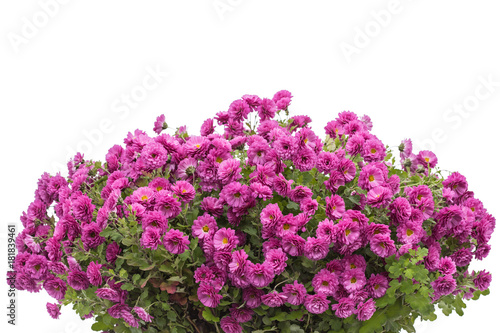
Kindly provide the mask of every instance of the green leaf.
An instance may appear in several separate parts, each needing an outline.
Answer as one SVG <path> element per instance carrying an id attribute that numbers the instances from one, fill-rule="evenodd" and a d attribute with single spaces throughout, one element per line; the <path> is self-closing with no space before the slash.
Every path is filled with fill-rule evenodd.
<path id="1" fill-rule="evenodd" d="M 130 291 L 136 288 L 135 287 L 133 284 L 129 283 L 124 283 L 121 287 L 122 290 L 125 290 Z"/>
<path id="2" fill-rule="evenodd" d="M 108 326 L 102 322 L 95 322 L 91 327 L 93 331 L 103 331 L 109 328 L 108 327 Z"/>
<path id="3" fill-rule="evenodd" d="M 285 312 L 278 312 L 274 317 L 270 318 L 270 320 L 275 321 L 285 321 L 287 316 L 287 313 Z"/>
<path id="4" fill-rule="evenodd" d="M 299 210 L 300 208 L 298 204 L 294 202 L 290 201 L 287 205 L 286 207 L 289 209 L 294 210 Z"/>
<path id="5" fill-rule="evenodd" d="M 387 319 L 386 315 L 379 310 L 374 313 L 374 314 L 370 319 L 364 322 L 363 322 L 362 326 L 359 331 L 359 333 L 373 333 L 380 329 L 385 323 Z"/>
<path id="6" fill-rule="evenodd" d="M 177 318 L 177 313 L 174 311 L 168 311 L 167 314 L 167 319 L 171 322 L 176 322 Z"/>
<path id="7" fill-rule="evenodd" d="M 206 321 L 211 322 L 219 322 L 220 320 L 220 318 L 215 316 L 210 309 L 211 308 L 205 308 L 205 309 L 202 313 L 203 316 Z"/>

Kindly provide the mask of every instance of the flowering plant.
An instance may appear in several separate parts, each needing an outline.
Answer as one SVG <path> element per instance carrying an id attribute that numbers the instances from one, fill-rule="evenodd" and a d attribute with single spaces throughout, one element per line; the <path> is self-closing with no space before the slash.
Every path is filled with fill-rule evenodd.
<path id="1" fill-rule="evenodd" d="M 455 172 L 444 178 L 436 167 L 437 157 L 430 151 L 412 152 L 411 140 L 404 140 L 399 147 L 402 169 L 396 168 L 396 156 L 372 133 L 371 118 L 344 111 L 325 126 L 326 140 L 321 140 L 309 126 L 309 116 L 289 116 L 291 93 L 281 90 L 271 100 L 247 94 L 202 124 L 200 136 L 190 136 L 182 126 L 172 135 L 161 133 L 168 128 L 163 115 L 155 122 L 153 138 L 140 130 L 127 134 L 124 147 L 115 144 L 107 153 L 105 163 L 88 160 L 78 153 L 68 164 L 69 177 L 44 175 L 39 179 L 34 201 L 20 218 L 25 229 L 16 238 L 18 253 L 8 279 L 20 290 L 35 292 L 45 289 L 56 301 L 46 305 L 52 318 L 59 318 L 61 305 L 70 305 L 83 318 L 94 318 L 93 330 L 109 332 L 227 332 L 387 332 L 414 331 L 416 319 L 434 320 L 436 304 L 447 315 L 454 311 L 462 315 L 466 300 L 488 294 L 491 275 L 485 271 L 471 272 L 467 269 L 473 257 L 480 260 L 488 255 L 495 219 L 469 189 L 465 177 Z M 214 121 L 225 129 L 218 135 Z"/>

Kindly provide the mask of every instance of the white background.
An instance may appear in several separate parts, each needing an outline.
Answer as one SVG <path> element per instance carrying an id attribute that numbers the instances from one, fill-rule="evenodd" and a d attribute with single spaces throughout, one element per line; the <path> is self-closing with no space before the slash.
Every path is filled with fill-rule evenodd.
<path id="1" fill-rule="evenodd" d="M 394 147 L 404 138 L 413 138 L 422 144 L 430 139 L 442 169 L 461 172 L 468 178 L 469 186 L 495 217 L 500 217 L 499 201 L 498 112 L 500 105 L 499 5 L 492 1 L 458 1 L 402 0 L 393 5 L 388 1 L 259 1 L 243 0 L 167 1 L 161 0 L 139 1 L 60 1 L 58 8 L 49 7 L 52 17 L 43 13 L 42 5 L 50 0 L 1 1 L 0 8 L 0 87 L 2 174 L 0 200 L 2 211 L 2 251 L 6 250 L 6 223 L 16 222 L 32 200 L 37 180 L 44 171 L 55 172 L 54 165 L 66 163 L 69 151 L 84 150 L 87 158 L 102 159 L 110 146 L 121 143 L 128 132 L 140 127 L 152 134 L 153 121 L 163 112 L 171 126 L 188 125 L 189 132 L 196 134 L 203 120 L 228 107 L 231 102 L 246 93 L 270 98 L 277 90 L 286 89 L 293 93 L 292 114 L 308 114 L 313 120 L 313 127 L 323 137 L 325 124 L 343 110 L 370 115 L 374 124 L 373 132 L 387 144 Z M 496 322 L 500 298 L 499 243 L 500 231 L 491 240 L 493 247 L 490 257 L 473 265 L 475 269 L 489 268 L 494 278 L 489 296 L 469 304 L 464 317 L 453 315 L 419 327 L 418 333 L 442 332 L 499 331 Z M 0 315 L 2 327 L 11 332 L 50 332 L 81 333 L 90 331 L 90 321 L 83 322 L 66 307 L 59 320 L 51 320 L 45 309 L 45 303 L 52 300 L 46 293 L 32 294 L 21 292 L 18 297 L 18 327 L 7 326 L 5 314 Z M 138 95 L 150 69 L 169 73 L 133 108 L 123 107 L 122 97 L 133 92 Z M 0 284 L 1 313 L 6 312 L 7 290 L 4 282 Z M 391 9 L 390 17 L 382 15 L 383 26 L 375 20 L 376 13 L 386 13 Z M 342 50 L 348 45 L 357 52 L 346 57 Z M 5 276 L 6 259 L 2 259 L 0 276 Z M 454 111 L 454 105 L 463 107 L 464 113 Z M 225 12 L 217 11 L 214 5 L 225 6 Z"/>

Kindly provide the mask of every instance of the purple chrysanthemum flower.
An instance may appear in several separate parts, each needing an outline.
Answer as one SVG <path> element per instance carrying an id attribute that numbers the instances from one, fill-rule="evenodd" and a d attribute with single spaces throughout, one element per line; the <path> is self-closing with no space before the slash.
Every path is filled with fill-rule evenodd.
<path id="1" fill-rule="evenodd" d="M 165 116 L 166 115 L 162 114 L 161 115 L 157 117 L 155 123 L 154 122 L 154 127 L 153 129 L 155 133 L 160 134 L 162 130 L 168 128 L 166 123 L 165 122 Z"/>
<path id="2" fill-rule="evenodd" d="M 46 308 L 50 316 L 54 319 L 58 319 L 61 313 L 60 311 L 60 307 L 58 304 L 52 303 L 47 303 L 46 306 Z"/>
<path id="3" fill-rule="evenodd" d="M 245 100 L 240 99 L 232 102 L 228 110 L 229 118 L 235 121 L 240 122 L 247 118 L 248 114 L 252 111 L 249 105 Z"/>
<path id="4" fill-rule="evenodd" d="M 215 232 L 213 239 L 213 242 L 216 250 L 221 251 L 230 251 L 236 247 L 237 241 L 237 237 L 235 236 L 235 232 L 233 229 L 229 228 L 221 228 Z"/>
<path id="5" fill-rule="evenodd" d="M 200 216 L 195 220 L 193 221 L 192 232 L 193 237 L 197 237 L 201 240 L 205 239 L 210 238 L 214 235 L 217 230 L 217 222 L 210 214 L 206 213 L 204 215 Z"/>
<path id="6" fill-rule="evenodd" d="M 250 262 L 248 262 L 245 268 L 245 274 L 247 279 L 254 287 L 258 288 L 262 288 L 270 284 L 273 280 L 275 275 L 273 267 L 270 263 L 267 262 L 254 264 Z"/>
<path id="7" fill-rule="evenodd" d="M 95 286 L 100 286 L 102 283 L 101 267 L 104 266 L 95 261 L 91 262 L 90 262 L 87 268 L 87 276 L 89 280 L 90 283 Z"/>
<path id="8" fill-rule="evenodd" d="M 166 249 L 173 254 L 181 254 L 185 252 L 189 247 L 190 242 L 188 236 L 183 234 L 182 232 L 176 229 L 171 229 L 165 233 L 163 240 L 163 244 Z"/>
<path id="9" fill-rule="evenodd" d="M 108 245 L 106 249 L 106 260 L 113 265 L 116 260 L 119 253 L 120 254 L 122 251 L 118 244 L 114 241 Z"/>
<path id="10" fill-rule="evenodd" d="M 104 237 L 100 236 L 100 232 L 102 231 L 98 224 L 94 222 L 92 222 L 87 224 L 82 227 L 82 235 L 81 239 L 86 250 L 96 248 L 105 241 Z"/>
<path id="11" fill-rule="evenodd" d="M 153 141 L 145 145 L 143 148 L 139 159 L 143 164 L 146 171 L 152 171 L 159 168 L 164 166 L 168 159 L 168 153 L 162 144 Z"/>
<path id="12" fill-rule="evenodd" d="M 367 203 L 372 206 L 376 208 L 384 208 L 388 206 L 393 195 L 392 191 L 388 188 L 384 186 L 378 186 L 369 190 L 369 191 L 367 195 Z"/>
<path id="13" fill-rule="evenodd" d="M 313 277 L 312 281 L 312 285 L 316 293 L 320 293 L 324 294 L 328 296 L 334 295 L 337 290 L 338 286 L 338 280 L 336 274 L 332 273 L 327 269 L 322 269 Z"/>
<path id="14" fill-rule="evenodd" d="M 193 200 L 195 196 L 195 190 L 193 186 L 189 182 L 181 180 L 179 180 L 172 186 L 172 190 L 175 195 L 182 201 L 180 202 L 189 202 Z"/>
<path id="15" fill-rule="evenodd" d="M 304 172 L 312 170 L 315 167 L 316 163 L 317 156 L 315 152 L 311 149 L 309 148 L 304 148 L 297 151 L 296 151 L 292 158 L 294 165 L 299 171 Z"/>
<path id="16" fill-rule="evenodd" d="M 489 288 L 492 278 L 491 273 L 484 271 L 486 270 L 481 270 L 483 271 L 478 272 L 476 277 L 473 280 L 474 285 L 478 290 L 483 291 L 487 290 Z"/>
<path id="17" fill-rule="evenodd" d="M 231 316 L 226 316 L 221 319 L 220 324 L 221 327 L 224 332 L 225 333 L 241 333 L 243 330 L 239 322 Z"/>
<path id="18" fill-rule="evenodd" d="M 274 118 L 277 109 L 276 105 L 274 101 L 270 99 L 264 98 L 261 102 L 257 107 L 257 111 L 259 115 L 261 121 L 262 121 Z"/>
<path id="19" fill-rule="evenodd" d="M 438 160 L 436 156 L 433 152 L 426 150 L 422 151 L 421 150 L 417 156 L 417 162 L 422 165 L 427 169 L 427 167 L 434 168 L 437 164 Z"/>
<path id="20" fill-rule="evenodd" d="M 288 258 L 281 248 L 277 248 L 279 249 L 271 249 L 265 253 L 265 262 L 269 263 L 273 268 L 274 272 L 276 275 L 280 275 L 285 269 L 287 265 L 286 262 Z"/>
<path id="21" fill-rule="evenodd" d="M 124 320 L 129 326 L 136 327 L 136 329 L 139 325 L 139 324 L 137 320 L 133 315 L 131 312 L 131 308 L 128 305 L 124 304 L 116 304 L 114 305 L 108 309 L 108 313 L 111 317 L 119 319 L 120 318 Z"/>
<path id="22" fill-rule="evenodd" d="M 74 289 L 75 290 L 83 290 L 88 288 L 90 284 L 90 282 L 88 278 L 86 273 L 80 270 L 71 270 L 68 275 L 67 278 L 68 285 Z"/>
<path id="23" fill-rule="evenodd" d="M 218 294 L 218 290 L 211 284 L 206 282 L 202 282 L 199 287 L 197 292 L 198 298 L 202 304 L 208 307 L 213 308 L 217 307 L 219 305 L 220 301 L 223 297 L 222 295 Z"/>
<path id="24" fill-rule="evenodd" d="M 161 234 L 162 234 L 167 230 L 168 226 L 168 221 L 164 214 L 158 211 L 148 211 L 147 210 L 141 219 L 141 224 L 144 231 L 150 228 L 155 228 L 159 229 L 160 233 Z"/>
<path id="25" fill-rule="evenodd" d="M 233 304 L 232 308 L 229 310 L 231 315 L 234 319 L 240 323 L 249 322 L 252 318 L 253 310 L 250 309 L 246 307 L 242 307 L 235 304 Z"/>
<path id="26" fill-rule="evenodd" d="M 326 295 L 319 293 L 320 294 L 308 295 L 306 296 L 304 304 L 307 311 L 308 311 L 313 314 L 320 314 L 328 310 L 328 306 L 331 302 L 327 299 Z"/>
<path id="27" fill-rule="evenodd" d="M 440 298 L 441 296 L 445 296 L 450 294 L 456 289 L 457 285 L 456 281 L 453 277 L 452 275 L 444 275 L 446 276 L 441 276 L 436 279 L 435 281 L 431 282 L 431 285 L 434 291 L 434 298 Z"/>
<path id="28" fill-rule="evenodd" d="M 271 307 L 277 307 L 281 306 L 286 302 L 287 298 L 283 293 L 278 293 L 277 291 L 273 291 L 261 297 L 262 301 L 264 305 Z"/>
<path id="29" fill-rule="evenodd" d="M 303 253 L 304 249 L 305 241 L 301 236 L 294 234 L 286 234 L 283 238 L 282 243 L 282 247 L 284 251 L 288 254 L 292 256 L 301 256 Z"/>
<path id="30" fill-rule="evenodd" d="M 41 280 L 45 279 L 48 273 L 48 262 L 45 256 L 35 254 L 30 256 L 27 260 L 25 264 L 25 270 L 33 279 L 37 280 Z"/>
<path id="31" fill-rule="evenodd" d="M 345 270 L 343 274 L 342 275 L 342 284 L 347 291 L 349 292 L 353 292 L 359 290 L 365 286 L 366 280 L 364 270 L 363 270 L 359 268 L 355 268 L 357 269 L 353 269 Z"/>
<path id="32" fill-rule="evenodd" d="M 156 194 L 155 201 L 155 208 L 160 211 L 164 214 L 166 218 L 173 218 L 177 216 L 181 211 L 181 203 L 177 199 L 172 196 L 171 192 L 163 190 Z"/>
<path id="33" fill-rule="evenodd" d="M 252 309 L 260 306 L 262 302 L 261 299 L 262 295 L 264 295 L 264 291 L 260 289 L 258 289 L 252 286 L 250 286 L 243 289 L 243 293 L 242 295 L 243 301 L 245 301 L 247 306 Z"/>
<path id="34" fill-rule="evenodd" d="M 202 124 L 200 131 L 200 135 L 205 137 L 210 135 L 210 134 L 214 133 L 215 129 L 213 120 L 215 119 L 211 118 L 207 118 Z"/>
<path id="35" fill-rule="evenodd" d="M 357 319 L 360 321 L 365 321 L 371 318 L 375 312 L 376 310 L 376 305 L 374 299 L 370 299 L 363 303 L 359 303 L 357 309 Z"/>
<path id="36" fill-rule="evenodd" d="M 135 306 L 133 309 L 133 311 L 137 314 L 140 319 L 146 322 L 150 322 L 155 318 L 148 313 L 147 313 L 144 308 Z"/>
<path id="37" fill-rule="evenodd" d="M 292 305 L 302 305 L 305 300 L 306 294 L 307 296 L 307 291 L 303 284 L 299 283 L 298 283 L 296 279 L 293 284 L 287 284 L 283 287 L 282 292 L 283 295 L 286 296 L 286 302 L 290 303 Z"/>
<path id="38" fill-rule="evenodd" d="M 384 234 L 375 234 L 370 240 L 370 249 L 377 255 L 383 258 L 385 258 L 395 254 L 396 250 L 394 242 L 388 235 Z"/>
<path id="39" fill-rule="evenodd" d="M 106 299 L 115 302 L 119 302 L 120 300 L 120 293 L 115 290 L 111 288 L 100 288 L 95 291 L 95 292 L 98 297 L 102 299 Z"/>
<path id="40" fill-rule="evenodd" d="M 332 310 L 335 311 L 335 315 L 339 318 L 347 318 L 354 314 L 356 309 L 355 308 L 355 303 L 353 299 L 349 298 L 341 298 L 337 304 L 332 305 Z"/>
<path id="41" fill-rule="evenodd" d="M 371 296 L 375 298 L 379 298 L 385 295 L 386 291 L 389 286 L 389 282 L 387 278 L 384 276 L 380 274 L 374 275 L 376 274 L 372 274 L 366 283 L 367 289 Z"/>
<path id="42" fill-rule="evenodd" d="M 281 90 L 276 93 L 273 97 L 273 101 L 275 102 L 278 109 L 279 110 L 283 110 L 287 109 L 291 101 L 292 96 L 290 92 L 286 90 Z"/>
<path id="43" fill-rule="evenodd" d="M 67 287 L 66 282 L 61 279 L 57 277 L 55 277 L 45 281 L 43 285 L 44 288 L 50 296 L 56 298 L 54 299 L 60 300 L 64 298 Z"/>
<path id="44" fill-rule="evenodd" d="M 319 237 L 319 238 L 308 237 L 307 241 L 305 243 L 304 250 L 304 254 L 308 259 L 316 261 L 322 259 L 326 257 L 329 251 L 329 246 L 330 244 L 327 239 Z"/>
<path id="45" fill-rule="evenodd" d="M 140 243 L 143 248 L 148 248 L 156 250 L 158 246 L 162 243 L 161 240 L 161 231 L 159 228 L 153 227 L 148 227 L 142 234 L 140 239 Z"/>
<path id="46" fill-rule="evenodd" d="M 325 198 L 326 204 L 326 209 L 325 213 L 329 219 L 334 220 L 340 219 L 345 212 L 345 204 L 343 198 L 338 195 L 333 195 Z"/>

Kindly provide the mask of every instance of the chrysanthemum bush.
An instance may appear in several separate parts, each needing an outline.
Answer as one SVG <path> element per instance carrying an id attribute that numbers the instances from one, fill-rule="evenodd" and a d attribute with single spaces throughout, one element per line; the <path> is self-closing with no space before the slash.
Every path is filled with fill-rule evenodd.
<path id="1" fill-rule="evenodd" d="M 46 306 L 51 317 L 58 318 L 61 306 L 70 305 L 84 319 L 94 318 L 93 330 L 109 332 L 227 332 L 399 332 L 403 329 L 413 333 L 415 320 L 435 320 L 437 306 L 447 315 L 454 311 L 462 316 L 466 301 L 488 294 L 491 274 L 485 271 L 474 272 L 467 269 L 473 258 L 480 260 L 488 256 L 495 220 L 469 189 L 465 177 L 457 172 L 445 176 L 436 168 L 437 158 L 431 151 L 412 152 L 411 140 L 404 140 L 394 154 L 373 134 L 371 118 L 344 111 L 326 125 L 323 141 L 309 126 L 311 119 L 304 115 L 289 117 L 290 92 L 281 90 L 270 99 L 246 95 L 230 104 L 228 109 L 203 122 L 200 135 L 191 136 L 183 126 L 170 134 L 163 115 L 156 120 L 153 137 L 140 130 L 129 133 L 123 144 L 111 147 L 103 162 L 91 161 L 78 154 L 68 163 L 68 177 L 45 174 L 39 179 L 34 201 L 21 218 L 24 228 L 16 240 L 18 252 L 9 280 L 20 290 L 39 292 L 44 288 L 54 301 Z"/>

